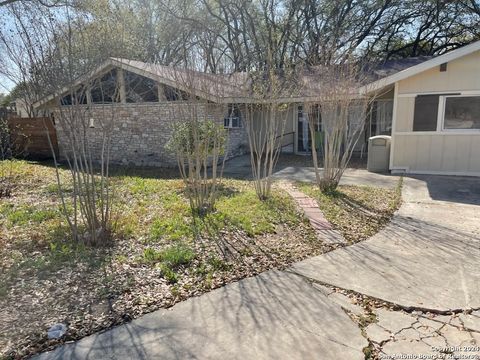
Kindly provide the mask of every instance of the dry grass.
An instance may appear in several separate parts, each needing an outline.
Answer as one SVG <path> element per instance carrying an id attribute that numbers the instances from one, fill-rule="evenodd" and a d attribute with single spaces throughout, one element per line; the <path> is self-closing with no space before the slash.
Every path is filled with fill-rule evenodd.
<path id="1" fill-rule="evenodd" d="M 58 341 L 46 339 L 46 331 L 53 323 L 62 322 L 68 324 L 68 333 L 62 341 L 75 339 L 129 320 L 159 308 L 171 306 L 177 302 L 225 284 L 272 268 L 283 267 L 295 261 L 324 252 L 327 248 L 314 235 L 311 229 L 296 209 L 291 199 L 277 191 L 267 203 L 258 201 L 251 182 L 225 179 L 215 212 L 202 219 L 193 218 L 184 195 L 182 183 L 171 170 L 154 169 L 132 170 L 118 169 L 113 179 L 116 190 L 116 208 L 117 218 L 114 238 L 109 247 L 90 249 L 69 242 L 68 232 L 61 215 L 59 198 L 56 192 L 54 170 L 50 165 L 16 161 L 8 164 L 12 169 L 14 189 L 11 197 L 2 199 L 0 211 L 0 357 L 23 357 L 57 345 Z M 67 180 L 67 171 L 63 170 L 61 176 Z M 68 181 L 64 190 L 69 191 Z"/>
<path id="2" fill-rule="evenodd" d="M 299 187 L 302 191 L 316 199 L 319 206 L 325 216 L 335 229 L 339 230 L 350 243 L 355 243 L 365 239 L 375 234 L 389 222 L 395 211 L 399 208 L 401 201 L 401 194 L 402 178 L 395 189 L 376 188 L 364 186 L 339 186 L 336 191 L 327 194 L 323 193 L 315 186 L 311 184 L 300 184 Z"/>
<path id="3" fill-rule="evenodd" d="M 61 341 L 73 340 L 126 321 L 157 309 L 171 306 L 177 302 L 221 286 L 227 283 L 274 268 L 282 268 L 293 262 L 328 251 L 330 247 L 318 240 L 308 223 L 298 211 L 290 198 L 274 189 L 272 200 L 259 202 L 251 182 L 228 179 L 224 180 L 215 211 L 202 219 L 192 217 L 181 181 L 171 169 L 116 169 L 113 179 L 116 191 L 116 225 L 112 242 L 105 248 L 85 248 L 71 242 L 61 214 L 53 167 L 46 164 L 17 161 L 0 164 L 9 168 L 14 186 L 11 197 L 1 199 L 0 208 L 0 358 L 21 358 L 58 345 L 59 341 L 47 339 L 46 329 L 59 321 L 68 325 L 68 332 Z M 353 243 L 374 233 L 388 221 L 399 202 L 399 191 L 356 187 L 340 187 L 338 192 L 327 196 L 319 193 L 313 186 L 304 184 L 300 189 L 317 198 L 328 219 Z M 67 171 L 62 170 L 61 177 L 68 180 Z M 70 191 L 67 180 L 64 190 Z"/>

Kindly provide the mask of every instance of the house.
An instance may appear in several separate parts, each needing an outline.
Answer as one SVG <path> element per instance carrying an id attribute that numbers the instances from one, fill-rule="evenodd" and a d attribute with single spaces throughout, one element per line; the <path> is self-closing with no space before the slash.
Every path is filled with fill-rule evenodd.
<path id="1" fill-rule="evenodd" d="M 469 45 L 425 61 L 385 77 L 367 86 L 371 90 L 393 86 L 391 132 L 392 141 L 389 167 L 392 172 L 419 174 L 464 175 L 480 176 L 480 40 Z"/>
<path id="2" fill-rule="evenodd" d="M 392 135 L 392 141 L 389 167 L 392 172 L 433 174 L 480 175 L 480 41 L 434 58 L 424 57 L 388 62 L 374 70 L 375 79 L 358 90 L 363 94 L 380 93 L 375 99 L 355 150 L 359 156 L 365 156 L 368 138 L 375 135 Z M 111 161 L 115 163 L 142 165 L 174 165 L 174 157 L 166 151 L 164 146 L 171 134 L 171 124 L 188 104 L 188 92 L 208 103 L 223 104 L 225 115 L 221 120 L 228 130 L 231 156 L 248 152 L 248 138 L 242 120 L 242 109 L 246 104 L 258 101 L 249 93 L 248 74 L 217 75 L 177 69 L 130 60 L 111 58 L 90 74 L 78 82 L 78 93 L 72 94 L 67 91 L 56 96 L 52 95 L 34 105 L 48 110 L 56 102 L 68 107 L 74 101 L 88 107 L 91 121 L 95 123 L 104 116 L 105 103 L 110 105 L 116 116 L 116 123 L 113 128 Z M 315 94 L 308 90 L 303 93 L 290 94 L 280 100 L 290 106 L 281 151 L 299 154 L 309 154 L 311 139 L 304 104 L 315 99 Z M 63 141 L 62 129 L 57 129 L 61 154 Z M 98 132 L 91 130 L 91 136 L 95 143 Z M 321 131 L 320 118 L 318 126 Z"/>

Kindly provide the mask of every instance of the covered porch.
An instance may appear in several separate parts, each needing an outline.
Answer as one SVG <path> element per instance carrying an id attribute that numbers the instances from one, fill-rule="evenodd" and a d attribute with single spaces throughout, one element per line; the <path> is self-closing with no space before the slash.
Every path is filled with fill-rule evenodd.
<path id="1" fill-rule="evenodd" d="M 364 125 L 354 149 L 354 156 L 361 159 L 365 158 L 368 151 L 368 139 L 373 136 L 380 135 L 391 135 L 392 129 L 393 107 L 394 89 L 392 87 L 383 91 L 370 105 Z M 287 122 L 284 134 L 282 153 L 286 153 L 300 155 L 311 155 L 312 137 L 309 128 L 309 121 L 308 114 L 303 103 L 294 103 L 292 113 Z M 319 111 L 315 125 L 317 144 L 323 136 L 323 132 L 321 116 Z"/>

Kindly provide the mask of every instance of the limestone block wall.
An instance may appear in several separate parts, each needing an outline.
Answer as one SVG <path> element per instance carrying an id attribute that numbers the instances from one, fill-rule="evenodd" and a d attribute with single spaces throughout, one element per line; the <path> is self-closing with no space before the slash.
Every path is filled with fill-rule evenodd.
<path id="1" fill-rule="evenodd" d="M 85 108 L 84 116 L 89 122 L 93 121 L 95 128 L 87 128 L 87 135 L 94 160 L 100 160 L 103 141 L 101 127 L 110 125 L 112 130 L 110 162 L 114 164 L 144 166 L 176 166 L 175 156 L 164 147 L 172 135 L 172 124 L 181 118 L 189 104 L 183 103 L 166 102 L 165 103 L 135 104 L 93 105 L 89 109 Z M 229 145 L 228 158 L 248 152 L 248 139 L 245 128 L 228 129 L 229 139 Z M 65 152 L 68 148 L 68 139 L 66 132 L 67 122 L 60 119 L 62 114 L 55 111 L 57 133 L 60 153 L 60 159 L 65 159 Z M 63 117 L 68 117 L 68 109 L 62 109 Z M 223 119 L 216 119 L 219 123 L 223 124 Z"/>

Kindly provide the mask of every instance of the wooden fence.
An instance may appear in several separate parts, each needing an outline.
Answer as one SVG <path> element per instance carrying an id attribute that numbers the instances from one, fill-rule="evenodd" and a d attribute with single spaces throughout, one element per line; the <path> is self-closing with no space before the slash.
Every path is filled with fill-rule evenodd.
<path id="1" fill-rule="evenodd" d="M 56 132 L 54 125 L 51 119 L 47 117 L 27 118 L 14 118 L 16 117 L 7 119 L 10 132 L 10 139 L 17 157 L 21 157 L 34 160 L 49 159 L 53 157 L 51 148 L 49 142 L 47 132 L 48 132 L 56 155 L 58 155 L 58 146 Z"/>

